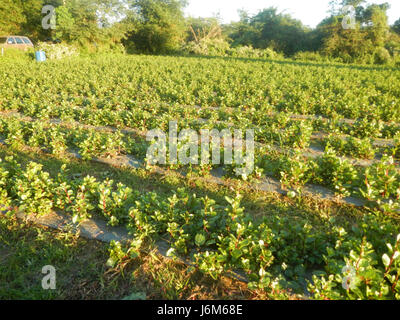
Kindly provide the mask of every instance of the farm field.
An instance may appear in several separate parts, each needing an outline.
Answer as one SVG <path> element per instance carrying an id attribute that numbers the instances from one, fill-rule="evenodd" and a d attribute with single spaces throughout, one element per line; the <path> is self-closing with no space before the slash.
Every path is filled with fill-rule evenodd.
<path id="1" fill-rule="evenodd" d="M 106 258 L 104 246 L 94 245 L 89 250 L 100 250 L 104 265 L 92 272 L 104 272 L 105 265 L 120 272 L 130 265 L 151 264 L 147 285 L 117 278 L 125 290 L 102 293 L 104 297 L 121 297 L 129 295 L 129 283 L 148 298 L 167 298 L 328 299 L 400 299 L 400 252 L 400 69 L 348 65 L 312 64 L 256 59 L 104 55 L 93 58 L 73 58 L 41 64 L 23 61 L 1 61 L 0 68 L 0 198 L 2 228 L 6 230 L 17 210 L 29 215 L 44 215 L 52 211 L 65 213 L 76 223 L 89 219 L 103 219 L 112 227 L 126 227 L 132 240 L 126 244 L 111 243 Z M 147 152 L 154 142 L 146 140 L 146 132 L 155 129 L 168 130 L 170 121 L 178 121 L 178 130 L 227 129 L 253 129 L 255 133 L 255 167 L 251 174 L 235 175 L 235 170 L 243 165 L 234 162 L 226 165 L 186 165 L 182 162 L 155 166 L 148 161 Z M 167 282 L 179 274 L 179 261 L 167 262 L 171 276 L 162 275 L 147 259 L 159 240 L 167 241 L 169 258 L 187 258 L 193 266 L 181 267 L 201 278 L 202 289 L 195 288 L 193 277 Z M 234 271 L 246 279 L 245 283 L 228 277 Z M 18 281 L 12 291 L 18 296 Z M 16 263 L 6 259 L 5 264 Z"/>

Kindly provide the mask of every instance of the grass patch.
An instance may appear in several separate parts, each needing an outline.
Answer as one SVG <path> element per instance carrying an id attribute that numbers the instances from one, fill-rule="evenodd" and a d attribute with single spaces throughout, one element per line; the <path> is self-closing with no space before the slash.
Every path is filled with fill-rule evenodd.
<path id="1" fill-rule="evenodd" d="M 96 241 L 84 239 L 70 233 L 62 232 L 30 224 L 17 219 L 0 215 L 0 300 L 17 299 L 83 299 L 87 300 L 110 299 L 220 299 L 228 300 L 241 299 L 264 299 L 271 298 L 260 292 L 248 290 L 246 284 L 223 276 L 219 281 L 215 281 L 193 268 L 163 257 L 150 248 L 138 258 L 126 260 L 113 268 L 107 267 L 106 263 L 109 257 L 109 245 Z M 56 290 L 44 290 L 41 285 L 43 275 L 40 270 L 47 265 L 53 265 L 56 269 Z"/>

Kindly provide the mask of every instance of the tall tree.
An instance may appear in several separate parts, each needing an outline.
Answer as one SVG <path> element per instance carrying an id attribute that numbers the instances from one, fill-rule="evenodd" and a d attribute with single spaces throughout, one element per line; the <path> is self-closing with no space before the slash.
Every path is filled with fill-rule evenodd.
<path id="1" fill-rule="evenodd" d="M 49 34 L 42 27 L 42 9 L 45 4 L 45 0 L 26 0 L 22 1 L 22 5 L 23 13 L 25 17 L 25 21 L 22 25 L 22 29 L 24 33 L 28 35 L 33 39 L 37 39 L 42 38 L 45 34 Z"/>
<path id="2" fill-rule="evenodd" d="M 400 19 L 398 19 L 394 24 L 392 27 L 393 31 L 399 35 L 400 35 Z"/>
<path id="3" fill-rule="evenodd" d="M 124 35 L 125 29 L 117 23 L 125 11 L 123 5 L 124 3 L 118 0 L 53 0 L 53 5 L 57 6 L 56 11 L 57 28 L 52 31 L 52 36 L 68 42 L 78 43 L 83 46 L 92 45 L 101 45 L 109 43 L 119 42 Z"/>
<path id="4" fill-rule="evenodd" d="M 4 35 L 11 34 L 18 34 L 22 31 L 22 27 L 25 22 L 26 24 L 26 17 L 25 17 L 21 0 L 0 0 L 0 34 Z"/>
<path id="5" fill-rule="evenodd" d="M 356 57 L 360 57 L 366 55 L 370 49 L 371 46 L 369 41 L 367 41 L 367 34 L 361 30 L 360 22 L 357 22 L 354 29 L 343 29 L 342 23 L 343 16 L 333 16 L 324 20 L 318 27 L 323 35 L 323 43 L 322 52 L 329 56 L 345 58 L 344 59 L 349 62 Z"/>
<path id="6" fill-rule="evenodd" d="M 387 11 L 389 8 L 389 4 L 385 3 L 384 4 L 378 5 L 373 4 L 366 8 L 364 12 L 364 22 L 366 25 L 368 30 L 369 36 L 368 38 L 370 39 L 375 47 L 383 47 L 389 35 L 390 28 L 388 22 Z"/>
<path id="7" fill-rule="evenodd" d="M 339 11 L 323 21 L 317 28 L 323 35 L 323 52 L 328 55 L 336 57 L 340 57 L 349 62 L 355 59 L 361 61 L 374 59 L 375 55 L 379 55 L 382 59 L 377 60 L 387 59 L 389 54 L 385 48 L 389 35 L 389 30 L 388 20 L 386 12 L 389 7 L 387 3 L 376 5 L 375 4 L 364 7 L 360 6 L 365 1 L 355 0 L 345 0 L 343 1 L 337 0 L 332 2 L 341 5 L 358 5 L 356 13 L 356 22 L 354 28 L 349 29 L 343 28 L 342 22 L 347 12 Z"/>
<path id="8" fill-rule="evenodd" d="M 392 28 L 394 32 L 396 32 L 399 36 L 400 34 L 400 19 L 398 19 L 398 21 L 397 19 L 395 23 L 394 23 Z"/>
<path id="9" fill-rule="evenodd" d="M 248 17 L 244 12 L 241 21 L 233 25 L 234 30 L 230 35 L 236 45 L 248 45 L 250 44 L 257 48 L 265 48 L 270 47 L 278 51 L 281 51 L 288 55 L 290 55 L 298 51 L 306 49 L 307 43 L 307 36 L 310 30 L 303 25 L 300 21 L 293 18 L 288 14 L 278 13 L 276 8 L 271 7 L 261 11 L 256 15 L 252 17 Z"/>
<path id="10" fill-rule="evenodd" d="M 127 19 L 135 26 L 130 34 L 126 42 L 129 46 L 133 44 L 136 50 L 148 53 L 166 53 L 179 49 L 185 37 L 185 21 L 183 13 L 183 9 L 187 1 L 179 0 L 132 0 L 131 5 L 132 12 Z"/>

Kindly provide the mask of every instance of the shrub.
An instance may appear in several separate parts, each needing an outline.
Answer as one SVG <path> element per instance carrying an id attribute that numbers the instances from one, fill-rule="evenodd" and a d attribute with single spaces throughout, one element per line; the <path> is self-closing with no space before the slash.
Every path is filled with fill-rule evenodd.
<path id="1" fill-rule="evenodd" d="M 70 45 L 62 44 L 54 44 L 42 42 L 41 42 L 37 44 L 37 49 L 45 52 L 48 59 L 53 60 L 60 59 L 72 56 L 76 56 L 79 54 L 77 49 L 74 47 Z"/>
<path id="2" fill-rule="evenodd" d="M 312 52 L 306 51 L 308 52 L 298 52 L 292 57 L 294 60 L 305 61 L 321 62 L 325 62 L 327 59 L 327 58 L 322 56 L 322 55 L 317 52 Z"/>
<path id="3" fill-rule="evenodd" d="M 400 69 L 400 56 L 396 56 L 393 60 L 392 62 L 394 66 L 399 67 Z"/>
<path id="4" fill-rule="evenodd" d="M 388 64 L 391 60 L 391 56 L 388 50 L 384 48 L 377 48 L 375 51 L 374 56 L 374 60 L 375 64 Z"/>
<path id="5" fill-rule="evenodd" d="M 231 48 L 228 53 L 229 55 L 233 57 L 248 58 L 258 58 L 271 59 L 282 58 L 282 55 L 269 48 L 263 49 L 256 49 L 251 46 L 241 46 L 239 47 Z"/>
<path id="6" fill-rule="evenodd" d="M 251 46 L 243 46 L 231 48 L 229 44 L 226 40 L 222 39 L 212 39 L 204 38 L 198 41 L 192 41 L 188 43 L 183 47 L 183 51 L 192 54 L 210 56 L 227 56 L 241 58 L 248 58 L 271 59 L 276 59 L 284 57 L 272 49 L 268 48 L 264 49 L 256 49 Z"/>
<path id="7" fill-rule="evenodd" d="M 191 54 L 211 56 L 226 56 L 228 51 L 230 47 L 228 42 L 223 39 L 212 39 L 204 38 L 198 41 L 192 41 L 188 43 L 184 46 L 183 50 Z"/>
<path id="8" fill-rule="evenodd" d="M 130 53 L 134 53 L 136 51 L 134 50 L 130 50 L 130 48 L 120 43 L 106 43 L 86 42 L 88 43 L 80 44 L 76 44 L 76 48 L 77 47 L 79 51 L 79 55 L 85 55 L 108 54 L 125 54 L 129 49 Z"/>

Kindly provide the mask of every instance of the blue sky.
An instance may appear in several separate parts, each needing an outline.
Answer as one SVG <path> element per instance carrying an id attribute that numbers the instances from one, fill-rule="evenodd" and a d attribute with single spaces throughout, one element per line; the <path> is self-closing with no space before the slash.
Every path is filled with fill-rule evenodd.
<path id="1" fill-rule="evenodd" d="M 189 4 L 185 11 L 187 15 L 195 17 L 209 17 L 219 13 L 223 21 L 227 23 L 231 21 L 235 21 L 239 20 L 237 10 L 242 8 L 253 14 L 258 12 L 258 10 L 272 6 L 277 7 L 280 11 L 284 11 L 291 14 L 295 18 L 300 20 L 306 25 L 314 27 L 326 17 L 330 0 L 189 0 Z M 390 3 L 391 7 L 388 13 L 390 25 L 400 17 L 400 0 L 388 0 L 384 1 L 368 1 L 378 4 L 386 2 Z"/>

